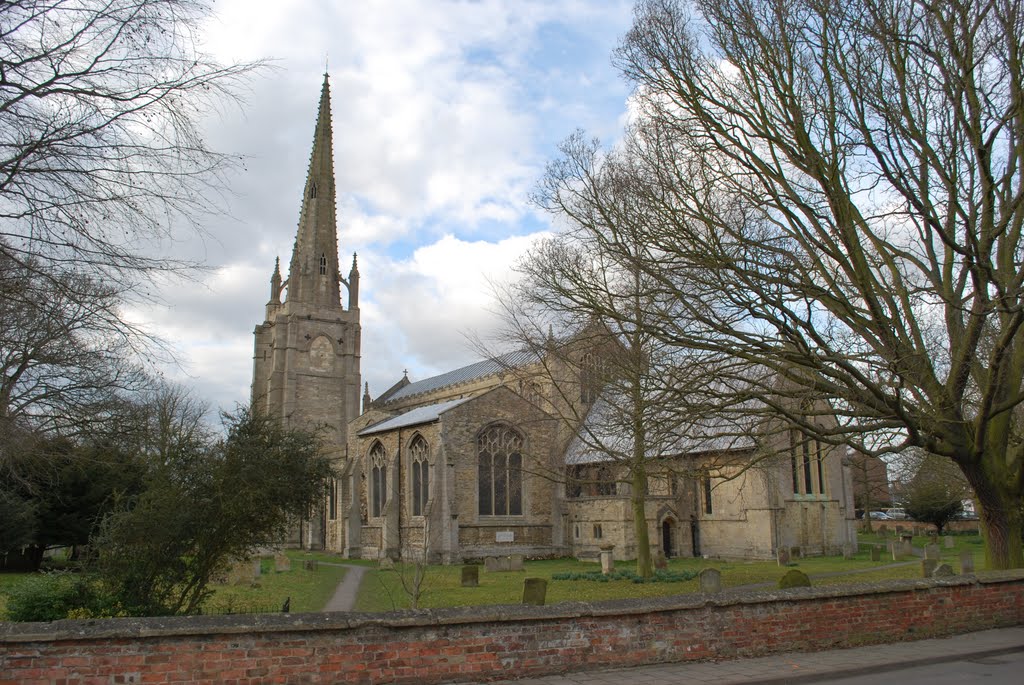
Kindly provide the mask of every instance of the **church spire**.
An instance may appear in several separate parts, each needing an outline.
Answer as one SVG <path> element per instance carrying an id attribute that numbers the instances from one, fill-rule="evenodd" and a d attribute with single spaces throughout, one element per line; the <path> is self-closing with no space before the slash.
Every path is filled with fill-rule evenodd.
<path id="1" fill-rule="evenodd" d="M 340 306 L 339 278 L 331 113 L 328 76 L 325 72 L 319 104 L 319 109 L 297 233 L 289 270 L 287 302 Z"/>

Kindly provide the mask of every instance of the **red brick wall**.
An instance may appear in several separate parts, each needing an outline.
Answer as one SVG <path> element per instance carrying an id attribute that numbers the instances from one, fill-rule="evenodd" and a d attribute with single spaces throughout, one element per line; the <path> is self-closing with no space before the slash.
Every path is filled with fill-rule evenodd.
<path id="1" fill-rule="evenodd" d="M 833 588 L 680 597 L 544 607 L 500 607 L 398 613 L 378 616 L 359 614 L 313 614 L 59 621 L 51 624 L 0 624 L 0 683 L 156 683 L 235 682 L 430 683 L 543 674 L 575 669 L 743 656 L 907 640 L 1024 623 L 1024 571 L 930 581 L 900 581 Z"/>

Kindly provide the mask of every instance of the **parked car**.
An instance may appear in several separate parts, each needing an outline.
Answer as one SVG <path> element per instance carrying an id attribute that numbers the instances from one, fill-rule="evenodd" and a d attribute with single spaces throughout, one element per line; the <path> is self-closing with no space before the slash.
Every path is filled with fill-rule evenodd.
<path id="1" fill-rule="evenodd" d="M 908 516 L 903 508 L 890 508 L 885 511 L 889 519 L 898 520 L 907 520 Z"/>
<path id="2" fill-rule="evenodd" d="M 886 512 L 882 511 L 873 511 L 868 514 L 872 520 L 891 520 L 892 518 Z"/>

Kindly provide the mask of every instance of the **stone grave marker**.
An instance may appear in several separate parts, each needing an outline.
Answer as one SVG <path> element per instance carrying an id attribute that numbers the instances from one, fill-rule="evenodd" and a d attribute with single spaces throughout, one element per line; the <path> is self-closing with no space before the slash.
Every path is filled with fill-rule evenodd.
<path id="1" fill-rule="evenodd" d="M 654 565 L 657 570 L 666 570 L 668 567 L 668 561 L 666 556 L 662 550 L 658 550 L 655 556 L 654 561 Z"/>
<path id="2" fill-rule="evenodd" d="M 522 603 L 524 605 L 532 605 L 541 606 L 545 605 L 547 580 L 543 578 L 526 578 L 524 581 L 524 589 Z"/>
<path id="3" fill-rule="evenodd" d="M 303 566 L 304 570 L 315 572 L 318 570 L 318 561 L 314 559 L 307 559 L 303 561 Z"/>
<path id="4" fill-rule="evenodd" d="M 785 589 L 797 587 L 811 587 L 811 583 L 809 577 L 804 573 L 796 569 L 790 569 L 779 581 L 777 586 L 781 589 Z"/>
<path id="5" fill-rule="evenodd" d="M 477 587 L 479 584 L 479 566 L 475 565 L 464 565 L 461 569 L 461 587 Z"/>
<path id="6" fill-rule="evenodd" d="M 801 547 L 797 546 L 792 546 L 789 551 L 790 553 L 790 558 L 794 560 L 802 558 L 802 552 Z"/>
<path id="7" fill-rule="evenodd" d="M 510 571 L 524 571 L 524 555 L 520 554 L 513 554 L 509 556 L 510 564 Z"/>
<path id="8" fill-rule="evenodd" d="M 938 565 L 938 560 L 927 557 L 921 560 L 922 573 L 922 577 L 926 578 L 930 578 Z"/>
<path id="9" fill-rule="evenodd" d="M 881 557 L 881 548 L 877 545 L 872 545 L 870 549 L 870 557 L 872 561 L 880 561 Z"/>
<path id="10" fill-rule="evenodd" d="M 274 555 L 275 572 L 287 572 L 291 570 L 291 561 L 289 557 L 284 554 L 279 553 Z"/>
<path id="11" fill-rule="evenodd" d="M 241 560 L 233 563 L 228 572 L 226 583 L 233 585 L 237 585 L 250 584 L 254 581 L 253 566 L 248 560 Z"/>
<path id="12" fill-rule="evenodd" d="M 941 563 L 936 567 L 932 573 L 932 578 L 942 578 L 955 576 L 955 574 L 951 565 L 947 563 Z"/>
<path id="13" fill-rule="evenodd" d="M 612 573 L 614 569 L 613 546 L 601 546 L 600 557 L 602 573 L 606 575 Z"/>
<path id="14" fill-rule="evenodd" d="M 974 565 L 973 554 L 970 552 L 964 552 L 960 554 L 959 558 L 961 570 L 961 574 L 966 575 L 974 573 Z"/>
<path id="15" fill-rule="evenodd" d="M 779 547 L 777 550 L 777 562 L 779 566 L 784 566 L 790 564 L 790 554 L 788 549 Z"/>
<path id="16" fill-rule="evenodd" d="M 494 572 L 498 570 L 498 562 L 497 557 L 489 556 L 484 558 L 484 562 L 485 570 L 489 572 Z"/>
<path id="17" fill-rule="evenodd" d="M 940 557 L 940 553 L 938 545 L 934 543 L 930 543 L 924 547 L 924 558 L 938 560 Z"/>
<path id="18" fill-rule="evenodd" d="M 257 557 L 252 560 L 252 574 L 254 578 L 258 578 L 262 573 L 262 558 Z"/>
<path id="19" fill-rule="evenodd" d="M 947 549 L 951 549 L 955 547 L 955 541 L 953 537 L 948 535 L 943 537 L 944 547 Z"/>
<path id="20" fill-rule="evenodd" d="M 388 557 L 380 558 L 378 564 L 381 569 L 394 569 L 394 560 Z"/>
<path id="21" fill-rule="evenodd" d="M 507 572 L 511 570 L 511 558 L 508 556 L 501 556 L 496 558 L 497 567 L 496 570 L 499 571 Z"/>
<path id="22" fill-rule="evenodd" d="M 699 584 L 700 592 L 705 593 L 716 593 L 721 591 L 721 573 L 718 569 L 712 568 L 705 568 L 699 574 Z"/>
<path id="23" fill-rule="evenodd" d="M 842 555 L 845 560 L 849 560 L 853 559 L 854 555 L 854 550 L 852 545 L 848 543 L 842 544 Z"/>

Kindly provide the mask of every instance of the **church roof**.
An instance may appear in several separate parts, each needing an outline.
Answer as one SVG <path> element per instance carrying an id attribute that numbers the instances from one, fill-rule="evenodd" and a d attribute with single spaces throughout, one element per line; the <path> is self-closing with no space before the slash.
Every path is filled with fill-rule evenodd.
<path id="1" fill-rule="evenodd" d="M 471 397 L 465 397 L 425 406 L 418 407 L 399 415 L 367 427 L 359 431 L 357 435 L 364 436 L 384 432 L 404 427 L 434 422 L 440 418 L 441 414 L 471 399 Z"/>
<path id="2" fill-rule="evenodd" d="M 480 361 L 442 374 L 405 385 L 397 390 L 391 396 L 385 395 L 379 400 L 386 403 L 434 391 L 443 388 L 487 377 L 508 369 L 521 367 L 539 360 L 535 353 L 528 351 L 515 351 L 490 359 Z"/>

